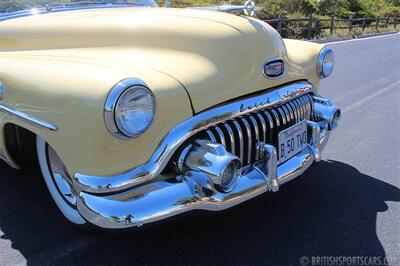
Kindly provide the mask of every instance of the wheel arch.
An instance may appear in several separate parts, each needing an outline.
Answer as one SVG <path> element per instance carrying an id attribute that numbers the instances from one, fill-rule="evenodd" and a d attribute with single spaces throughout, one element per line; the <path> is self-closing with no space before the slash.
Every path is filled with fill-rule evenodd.
<path id="1" fill-rule="evenodd" d="M 23 127 L 13 123 L 9 122 L 3 126 L 4 144 L 4 149 L 8 156 L 12 164 L 17 168 L 23 168 L 28 166 L 32 166 L 32 160 L 37 165 L 36 142 L 36 138 L 37 134 Z"/>

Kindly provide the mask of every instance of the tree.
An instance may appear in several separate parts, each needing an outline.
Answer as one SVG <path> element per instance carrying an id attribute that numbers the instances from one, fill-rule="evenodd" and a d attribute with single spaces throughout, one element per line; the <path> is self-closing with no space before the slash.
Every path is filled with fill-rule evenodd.
<path id="1" fill-rule="evenodd" d="M 320 14 L 324 15 L 342 17 L 346 17 L 350 15 L 350 11 L 348 9 L 348 4 L 347 0 L 321 0 L 318 5 L 318 9 Z"/>
<path id="2" fill-rule="evenodd" d="M 390 5 L 397 7 L 400 7 L 400 0 L 386 0 L 385 2 Z"/>
<path id="3" fill-rule="evenodd" d="M 318 5 L 317 0 L 302 0 L 301 3 L 301 12 L 307 15 L 313 14 L 317 13 L 318 9 Z"/>

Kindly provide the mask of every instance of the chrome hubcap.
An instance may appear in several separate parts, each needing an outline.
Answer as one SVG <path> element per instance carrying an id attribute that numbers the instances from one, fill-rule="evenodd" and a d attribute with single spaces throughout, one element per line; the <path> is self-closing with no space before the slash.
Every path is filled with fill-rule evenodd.
<path id="1" fill-rule="evenodd" d="M 76 195 L 72 187 L 72 180 L 59 156 L 56 153 L 49 145 L 48 148 L 48 153 L 49 171 L 50 169 L 55 184 L 59 192 L 65 201 L 71 205 L 76 206 Z"/>

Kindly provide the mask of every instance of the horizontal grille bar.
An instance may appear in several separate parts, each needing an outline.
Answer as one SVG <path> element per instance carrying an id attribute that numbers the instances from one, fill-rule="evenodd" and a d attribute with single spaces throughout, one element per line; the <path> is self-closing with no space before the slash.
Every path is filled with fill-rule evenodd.
<path id="1" fill-rule="evenodd" d="M 305 119 L 310 120 L 313 106 L 313 100 L 311 94 L 307 94 L 296 98 L 282 105 L 273 108 L 257 111 L 213 126 L 206 130 L 206 135 L 209 140 L 219 143 L 225 146 L 227 150 L 238 157 L 241 161 L 243 166 L 248 165 L 260 159 L 260 155 L 256 147 L 259 141 L 273 145 L 278 149 L 278 134 L 283 130 Z M 204 133 L 200 132 L 199 135 Z"/>

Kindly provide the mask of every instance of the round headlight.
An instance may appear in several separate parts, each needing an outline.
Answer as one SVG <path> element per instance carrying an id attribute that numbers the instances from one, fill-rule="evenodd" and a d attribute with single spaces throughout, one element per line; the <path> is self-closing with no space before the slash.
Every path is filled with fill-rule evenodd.
<path id="1" fill-rule="evenodd" d="M 116 123 L 119 130 L 125 135 L 129 137 L 135 137 L 141 134 L 147 130 L 151 124 L 153 120 L 154 116 L 154 105 L 153 96 L 150 91 L 146 88 L 141 86 L 135 86 L 127 89 L 122 93 L 117 102 L 115 108 L 114 114 Z"/>
<path id="2" fill-rule="evenodd" d="M 105 110 L 105 120 L 108 130 L 115 136 L 122 139 L 133 138 L 137 137 L 145 132 L 150 126 L 154 118 L 155 112 L 155 102 L 153 94 L 145 85 L 142 81 L 134 79 L 129 79 L 120 82 L 112 89 L 106 101 Z"/>
<path id="3" fill-rule="evenodd" d="M 326 78 L 330 76 L 333 71 L 335 62 L 335 58 L 334 53 L 330 48 L 323 48 L 320 53 L 318 58 L 317 67 L 317 72 L 320 78 Z"/>

